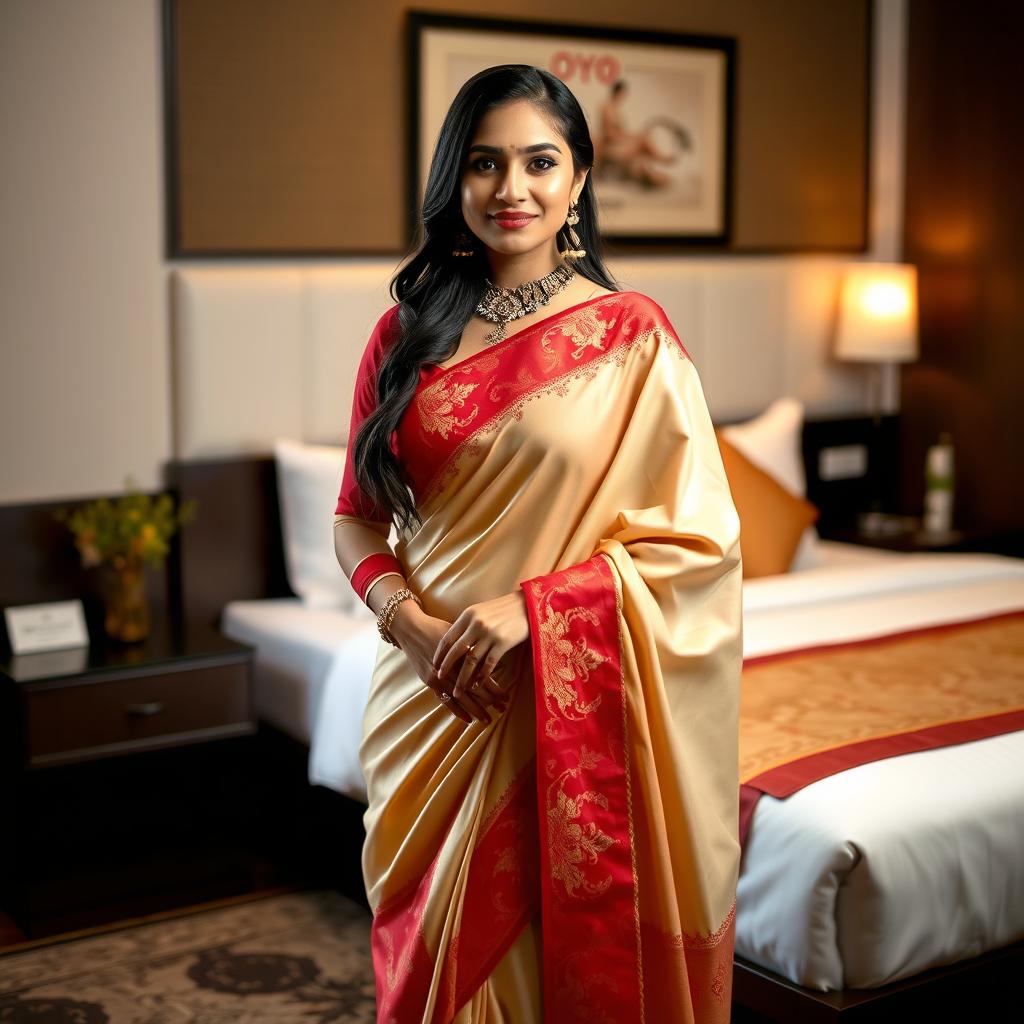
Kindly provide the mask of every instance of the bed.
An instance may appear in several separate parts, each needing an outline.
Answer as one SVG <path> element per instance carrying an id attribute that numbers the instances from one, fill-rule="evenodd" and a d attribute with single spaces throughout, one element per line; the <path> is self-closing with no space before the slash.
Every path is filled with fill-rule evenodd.
<path id="1" fill-rule="evenodd" d="M 965 743 L 891 757 L 851 768 L 811 784 L 785 800 L 761 797 L 745 843 L 737 900 L 736 954 L 801 986 L 824 992 L 876 987 L 1013 942 L 1024 935 L 1024 730 Z M 1024 561 L 999 555 L 952 553 L 906 555 L 822 540 L 820 565 L 795 573 L 746 581 L 744 588 L 744 654 L 750 656 L 1024 609 Z M 257 646 L 256 695 L 259 714 L 310 748 L 309 781 L 365 803 L 366 794 L 358 759 L 361 718 L 379 638 L 373 620 L 337 611 L 304 608 L 298 597 L 228 603 L 221 626 L 230 636 Z M 932 898 L 934 893 L 957 894 L 957 908 Z"/>
<path id="2" fill-rule="evenodd" d="M 337 449 L 316 456 L 332 462 L 332 479 L 294 500 L 275 439 L 337 442 L 359 346 L 340 356 L 333 336 L 340 330 L 362 337 L 383 305 L 379 278 L 365 271 L 295 271 L 260 273 L 192 270 L 175 273 L 176 458 L 168 467 L 168 482 L 183 498 L 196 497 L 209 509 L 176 553 L 176 576 L 185 608 L 256 648 L 255 698 L 262 722 L 301 753 L 302 785 L 327 798 L 355 829 L 366 795 L 358 760 L 361 719 L 379 638 L 370 612 L 322 593 L 340 582 L 332 551 L 297 589 L 289 539 L 302 513 L 317 532 L 334 501 L 340 468 Z M 1024 957 L 1024 727 L 1001 735 L 876 760 L 830 774 L 782 800 L 762 794 L 747 825 L 738 892 L 734 1020 L 746 1009 L 780 1021 L 903 1019 L 966 990 L 965 1006 L 977 1007 L 978 994 L 1009 986 Z M 857 406 L 854 390 L 824 352 L 834 265 L 818 262 L 788 271 L 689 263 L 683 287 L 668 266 L 635 264 L 628 285 L 657 298 L 675 322 L 699 325 L 690 342 L 716 423 L 736 423 L 739 408 L 762 408 L 777 394 L 801 395 L 819 408 L 794 441 L 792 421 L 784 432 L 787 466 L 775 466 L 777 478 L 821 507 L 823 523 L 864 504 L 864 479 L 822 479 L 818 455 L 827 447 L 857 446 L 880 433 L 869 416 L 834 413 Z M 744 646 L 748 658 L 1024 609 L 1024 559 L 964 552 L 907 555 L 821 540 L 796 571 L 744 582 Z M 881 423 L 881 450 L 898 451 L 898 416 L 885 416 Z M 729 367 L 748 357 L 751 336 L 765 339 L 751 373 L 732 375 Z M 232 404 L 244 363 L 245 394 L 265 399 Z M 344 868 L 359 886 L 358 856 L 346 854 Z M 883 463 L 872 479 L 886 486 L 888 468 Z"/>

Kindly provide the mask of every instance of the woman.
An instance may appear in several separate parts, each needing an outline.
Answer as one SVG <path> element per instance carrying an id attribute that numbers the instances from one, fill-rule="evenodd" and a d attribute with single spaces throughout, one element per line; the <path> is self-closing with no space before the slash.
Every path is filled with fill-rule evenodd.
<path id="1" fill-rule="evenodd" d="M 696 370 L 660 306 L 641 293 L 618 290 L 599 257 L 590 138 L 580 105 L 557 77 L 528 65 L 502 65 L 475 74 L 459 91 L 440 130 L 423 201 L 421 241 L 391 287 L 398 300 L 377 322 L 360 367 L 335 531 L 339 561 L 359 595 L 377 612 L 381 637 L 359 752 L 368 788 L 363 873 L 373 917 L 372 939 L 379 1021 L 412 1022 L 728 1021 L 736 886 L 739 865 L 737 737 L 741 639 L 741 563 L 738 522 Z M 386 541 L 393 519 L 400 532 L 393 554 Z"/>

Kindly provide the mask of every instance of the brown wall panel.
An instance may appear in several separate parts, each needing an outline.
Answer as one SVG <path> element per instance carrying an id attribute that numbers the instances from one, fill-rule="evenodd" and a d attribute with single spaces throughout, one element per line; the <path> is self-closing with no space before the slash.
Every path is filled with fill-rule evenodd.
<path id="1" fill-rule="evenodd" d="M 407 243 L 404 213 L 407 166 L 405 19 L 410 5 L 399 0 L 300 0 L 167 0 L 165 33 L 168 50 L 168 133 L 169 245 L 172 255 L 402 253 Z M 462 0 L 420 0 L 414 9 L 475 16 L 731 36 L 737 39 L 733 163 L 733 251 L 864 250 L 867 212 L 869 0 L 689 0 L 565 0 L 554 10 L 548 0 L 485 3 Z"/>
<path id="2" fill-rule="evenodd" d="M 956 463 L 955 522 L 961 527 L 1024 528 L 1024 403 L 1020 395 L 1024 374 L 1024 245 L 1021 240 L 1024 227 L 1024 137 L 1020 130 L 1020 96 L 1024 94 L 1024 70 L 1019 47 L 1024 35 L 1024 7 L 999 0 L 968 6 L 954 0 L 911 0 L 909 21 L 905 259 L 919 266 L 921 359 L 903 369 L 904 464 L 912 469 L 905 478 L 904 502 L 909 511 L 922 508 L 924 451 L 942 429 L 952 433 Z"/>

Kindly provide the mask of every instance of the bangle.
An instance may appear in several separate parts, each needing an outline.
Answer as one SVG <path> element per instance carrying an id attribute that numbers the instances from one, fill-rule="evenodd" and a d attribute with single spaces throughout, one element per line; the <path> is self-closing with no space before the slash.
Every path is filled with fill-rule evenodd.
<path id="1" fill-rule="evenodd" d="M 365 598 L 364 602 L 369 607 L 369 595 L 376 583 L 389 576 L 397 576 L 402 579 L 403 585 L 406 585 L 407 582 L 402 574 L 393 570 L 389 570 L 380 574 L 370 581 L 365 590 Z"/>
<path id="2" fill-rule="evenodd" d="M 418 605 L 422 608 L 422 603 L 417 595 L 407 588 L 403 588 L 388 597 L 377 616 L 378 631 L 383 639 L 394 646 L 401 648 L 390 632 L 390 626 L 399 605 L 402 601 L 409 599 L 415 600 Z"/>
<path id="3" fill-rule="evenodd" d="M 395 572 L 404 577 L 404 569 L 401 563 L 393 554 L 384 552 L 373 552 L 361 560 L 354 568 L 350 576 L 350 583 L 364 605 L 370 585 L 387 572 Z"/>

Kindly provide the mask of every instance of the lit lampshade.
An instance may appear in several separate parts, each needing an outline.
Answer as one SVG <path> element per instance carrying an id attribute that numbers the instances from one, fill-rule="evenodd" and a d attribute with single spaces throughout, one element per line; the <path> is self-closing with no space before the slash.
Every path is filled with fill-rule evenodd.
<path id="1" fill-rule="evenodd" d="M 918 357 L 917 301 L 917 271 L 914 265 L 890 263 L 863 263 L 849 266 L 845 272 L 841 292 L 835 354 L 838 359 L 875 362 L 906 362 Z"/>

